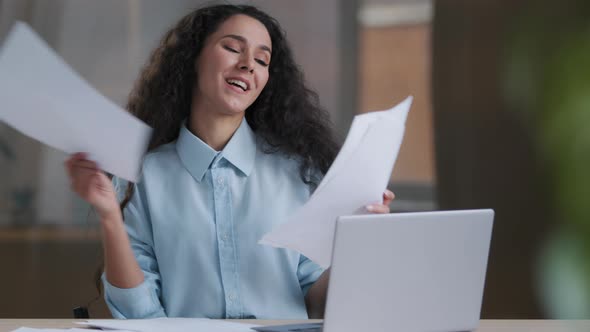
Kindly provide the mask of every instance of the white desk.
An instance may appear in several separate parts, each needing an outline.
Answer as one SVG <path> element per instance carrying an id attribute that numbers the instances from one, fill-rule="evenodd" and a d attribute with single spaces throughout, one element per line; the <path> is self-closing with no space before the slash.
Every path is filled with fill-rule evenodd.
<path id="1" fill-rule="evenodd" d="M 590 320 L 567 321 L 563 320 L 482 320 L 479 327 L 475 332 L 590 332 Z M 73 323 L 77 320 L 67 319 L 0 319 L 0 332 L 8 332 L 23 326 L 38 328 L 61 328 L 80 327 Z M 254 320 L 241 320 L 241 322 L 264 325 L 277 324 L 286 324 L 308 322 L 317 322 L 317 320 L 303 321 Z"/>

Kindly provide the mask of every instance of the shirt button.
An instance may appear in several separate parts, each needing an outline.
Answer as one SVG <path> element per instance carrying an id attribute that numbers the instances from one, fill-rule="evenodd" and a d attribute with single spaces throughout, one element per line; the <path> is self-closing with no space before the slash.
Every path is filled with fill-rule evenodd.
<path id="1" fill-rule="evenodd" d="M 222 177 L 218 177 L 217 180 L 218 185 L 222 186 L 224 183 L 224 181 Z"/>
<path id="2" fill-rule="evenodd" d="M 222 236 L 222 240 L 227 241 L 228 241 L 229 238 L 227 234 L 223 234 Z"/>
<path id="3" fill-rule="evenodd" d="M 232 303 L 235 299 L 235 296 L 232 292 L 229 296 L 230 303 L 231 301 Z"/>

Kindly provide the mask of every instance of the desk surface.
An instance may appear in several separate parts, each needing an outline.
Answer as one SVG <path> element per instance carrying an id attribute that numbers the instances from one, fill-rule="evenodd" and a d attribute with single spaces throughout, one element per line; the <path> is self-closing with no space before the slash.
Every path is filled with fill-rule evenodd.
<path id="1" fill-rule="evenodd" d="M 475 332 L 572 332 L 586 332 L 590 331 L 590 320 L 567 321 L 563 320 L 482 320 L 479 327 Z M 67 319 L 0 319 L 0 332 L 9 332 L 23 326 L 34 328 L 61 328 L 80 327 L 73 324 L 77 320 Z M 278 324 L 285 324 L 307 322 L 313 321 L 288 321 L 266 320 L 242 320 L 239 322 L 244 322 L 263 325 Z"/>

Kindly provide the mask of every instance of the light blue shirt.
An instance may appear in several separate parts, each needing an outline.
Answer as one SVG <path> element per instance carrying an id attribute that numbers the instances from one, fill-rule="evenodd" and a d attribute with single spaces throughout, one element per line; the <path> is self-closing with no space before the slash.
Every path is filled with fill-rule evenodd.
<path id="1" fill-rule="evenodd" d="M 144 282 L 135 288 L 123 289 L 112 286 L 103 275 L 106 302 L 115 318 L 182 317 L 286 319 L 307 319 L 304 296 L 323 271 L 319 266 L 294 251 L 259 245 L 258 240 L 275 226 L 287 221 L 288 217 L 310 197 L 310 188 L 301 180 L 298 161 L 278 153 L 267 154 L 244 119 L 241 125 L 223 150 L 218 153 L 183 126 L 177 141 L 162 146 L 147 155 L 144 161 L 141 180 L 136 186 L 134 194 L 124 211 L 125 222 L 133 251 L 145 277 Z M 114 182 L 120 199 L 124 193 L 127 184 L 116 178 Z"/>

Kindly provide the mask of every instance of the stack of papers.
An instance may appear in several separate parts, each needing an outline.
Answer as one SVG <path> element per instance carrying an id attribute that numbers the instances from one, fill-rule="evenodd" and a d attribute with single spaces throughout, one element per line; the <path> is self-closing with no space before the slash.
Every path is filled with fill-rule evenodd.
<path id="1" fill-rule="evenodd" d="M 87 329 L 75 328 L 65 329 L 43 328 L 34 328 L 22 327 L 12 331 L 10 332 L 89 332 L 89 330 Z M 132 331 L 116 330 L 112 332 L 134 332 Z"/>
<path id="2" fill-rule="evenodd" d="M 257 325 L 229 322 L 221 320 L 204 319 L 196 318 L 154 318 L 156 319 L 104 320 L 91 320 L 77 323 L 87 327 L 116 332 L 160 332 L 164 331 L 169 332 L 185 332 L 189 331 L 198 332 L 253 332 L 252 327 L 256 327 Z M 39 329 L 23 327 L 11 332 L 88 332 L 93 330 L 75 328 L 67 329 Z"/>
<path id="3" fill-rule="evenodd" d="M 52 147 L 68 153 L 85 152 L 106 171 L 133 182 L 137 182 L 141 165 L 151 134 L 151 128 L 99 93 L 73 70 L 25 23 L 17 22 L 12 28 L 0 51 L 0 99 L 2 103 L 0 110 L 0 120 L 26 135 Z"/>
<path id="4" fill-rule="evenodd" d="M 335 225 L 337 217 L 345 215 L 368 213 L 364 208 L 368 204 L 381 203 L 383 193 L 387 186 L 403 139 L 406 119 L 412 102 L 411 96 L 396 106 L 389 110 L 358 115 L 354 119 L 344 144 L 332 165 L 312 196 L 286 223 L 282 224 L 263 236 L 259 243 L 281 248 L 288 248 L 299 252 L 326 269 L 331 263 Z"/>
<path id="5" fill-rule="evenodd" d="M 173 332 L 200 331 L 221 332 L 252 332 L 251 328 L 258 325 L 237 323 L 220 320 L 193 318 L 158 318 L 154 319 L 122 320 L 89 320 L 80 324 L 90 327 L 108 330 L 118 329 L 135 331 L 140 332 L 162 332 L 160 331 Z"/>

